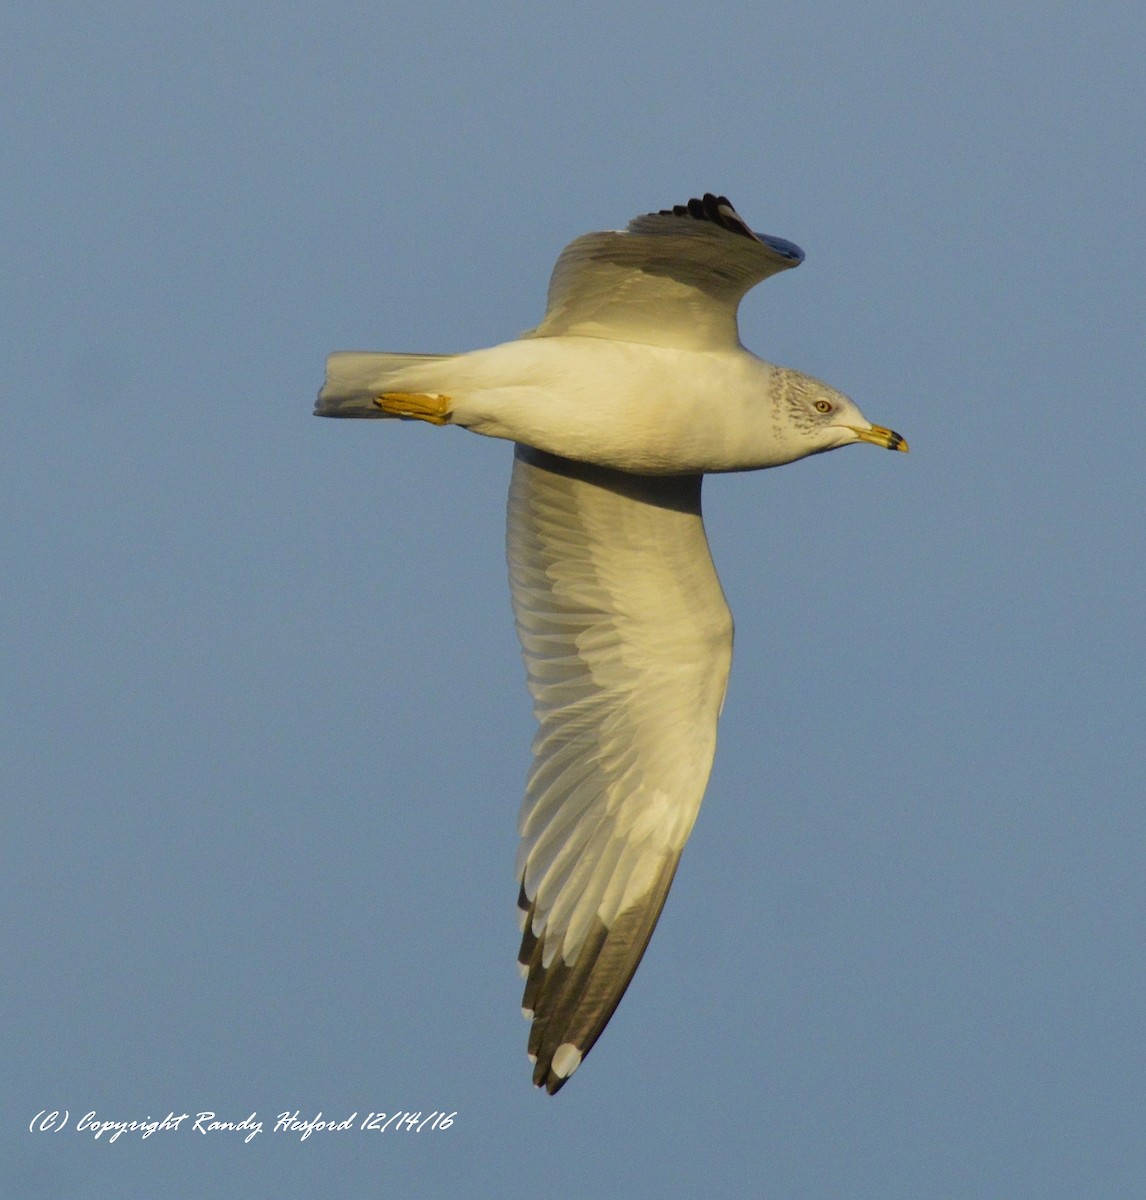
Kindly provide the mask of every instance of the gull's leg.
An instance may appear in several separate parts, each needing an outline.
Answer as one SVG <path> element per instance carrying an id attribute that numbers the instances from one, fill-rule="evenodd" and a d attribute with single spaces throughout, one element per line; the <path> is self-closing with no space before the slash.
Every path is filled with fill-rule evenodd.
<path id="1" fill-rule="evenodd" d="M 373 401 L 374 405 L 387 415 L 422 420 L 435 425 L 444 425 L 449 423 L 451 398 L 445 395 L 401 392 L 388 392 L 380 395 Z"/>

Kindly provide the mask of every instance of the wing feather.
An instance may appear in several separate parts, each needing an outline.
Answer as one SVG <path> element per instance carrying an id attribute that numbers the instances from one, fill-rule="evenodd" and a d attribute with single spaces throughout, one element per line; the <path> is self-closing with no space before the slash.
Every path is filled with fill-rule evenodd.
<path id="1" fill-rule="evenodd" d="M 700 514 L 700 477 L 645 477 L 595 468 L 518 446 L 508 504 L 508 556 L 516 622 L 539 726 L 520 820 L 519 903 L 525 918 L 519 960 L 527 976 L 523 1005 L 533 1022 L 530 1038 L 535 1083 L 554 1093 L 588 1053 L 622 997 L 650 938 L 699 807 L 710 770 L 731 657 L 732 623 L 709 553 Z"/>
<path id="2" fill-rule="evenodd" d="M 752 232 L 725 198 L 707 194 L 702 199 L 634 219 L 625 230 L 590 233 L 571 242 L 560 255 L 551 276 L 546 316 L 527 336 L 590 336 L 695 349 L 711 349 L 739 344 L 736 312 L 741 299 L 751 287 L 779 271 L 799 265 L 804 253 L 789 241 Z"/>

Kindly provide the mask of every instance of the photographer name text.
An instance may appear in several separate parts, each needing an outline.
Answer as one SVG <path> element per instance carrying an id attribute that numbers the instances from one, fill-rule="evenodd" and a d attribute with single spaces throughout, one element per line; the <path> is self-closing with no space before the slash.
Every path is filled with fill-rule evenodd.
<path id="1" fill-rule="evenodd" d="M 109 1119 L 92 1109 L 72 1122 L 69 1110 L 42 1110 L 29 1122 L 29 1131 L 35 1133 L 56 1133 L 68 1130 L 111 1143 L 125 1135 L 147 1139 L 155 1135 L 185 1132 L 195 1135 L 231 1135 L 249 1143 L 264 1132 L 284 1134 L 305 1142 L 309 1137 L 351 1133 L 415 1133 L 445 1131 L 453 1126 L 458 1113 L 435 1110 L 427 1113 L 419 1111 L 368 1112 L 362 1118 L 357 1111 L 343 1118 L 327 1118 L 321 1110 L 312 1116 L 302 1114 L 300 1110 L 282 1112 L 264 1122 L 256 1111 L 239 1120 L 226 1119 L 211 1111 L 175 1114 L 173 1110 L 159 1120 L 149 1115 L 141 1119 L 121 1120 Z"/>

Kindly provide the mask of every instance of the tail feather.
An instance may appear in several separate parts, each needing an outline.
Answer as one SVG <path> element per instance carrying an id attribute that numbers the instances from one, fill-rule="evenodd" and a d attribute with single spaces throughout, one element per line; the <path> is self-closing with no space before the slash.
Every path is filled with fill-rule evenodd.
<path id="1" fill-rule="evenodd" d="M 405 391 L 416 392 L 426 387 L 427 373 L 425 368 L 454 356 L 448 355 L 353 352 L 336 352 L 327 357 L 326 378 L 315 407 L 315 416 L 382 418 L 391 415 L 382 412 L 373 402 L 381 393 L 389 391 Z"/>

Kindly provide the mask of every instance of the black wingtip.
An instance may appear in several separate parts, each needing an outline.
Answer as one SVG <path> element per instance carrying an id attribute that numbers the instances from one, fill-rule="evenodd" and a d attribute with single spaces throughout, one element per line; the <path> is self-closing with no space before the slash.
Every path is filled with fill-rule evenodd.
<path id="1" fill-rule="evenodd" d="M 557 1094 L 564 1086 L 572 1076 L 559 1077 L 550 1072 L 547 1077 L 535 1085 L 544 1089 L 549 1096 Z"/>
<path id="2" fill-rule="evenodd" d="M 765 245 L 792 266 L 800 265 L 806 256 L 800 247 L 787 240 L 753 231 L 739 215 L 727 197 L 705 192 L 704 197 L 691 199 L 684 205 L 677 205 L 670 209 L 663 209 L 654 215 L 685 217 L 707 222 L 727 231 Z"/>
<path id="3" fill-rule="evenodd" d="M 712 223 L 730 232 L 756 240 L 757 236 L 739 215 L 727 197 L 706 193 L 700 199 L 692 198 L 684 205 L 676 205 L 669 209 L 663 209 L 656 215 L 686 216 Z"/>

